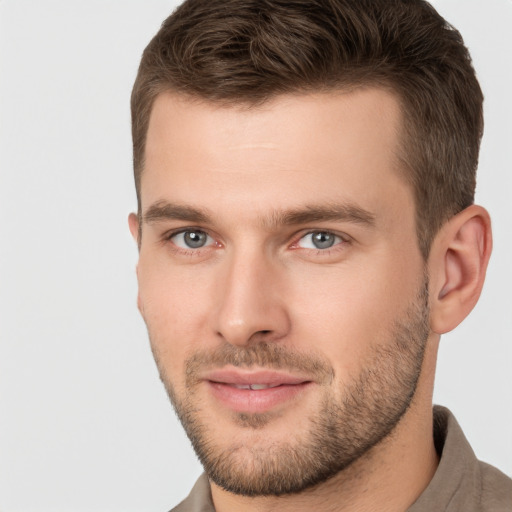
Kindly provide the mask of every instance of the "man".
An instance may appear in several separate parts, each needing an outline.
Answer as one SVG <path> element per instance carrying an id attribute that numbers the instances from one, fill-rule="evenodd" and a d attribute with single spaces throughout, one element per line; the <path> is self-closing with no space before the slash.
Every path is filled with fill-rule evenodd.
<path id="1" fill-rule="evenodd" d="M 477 461 L 452 415 L 444 408 L 431 409 L 437 349 L 441 335 L 455 328 L 475 306 L 482 288 L 492 245 L 489 215 L 473 202 L 479 143 L 482 132 L 482 95 L 461 36 L 425 2 L 418 0 L 320 0 L 306 1 L 188 0 L 166 21 L 144 53 L 132 96 L 134 163 L 139 213 L 130 215 L 129 224 L 140 250 L 138 307 L 146 323 L 161 379 L 206 472 L 177 511 L 286 510 L 366 511 L 511 510 L 512 481 L 495 469 Z"/>

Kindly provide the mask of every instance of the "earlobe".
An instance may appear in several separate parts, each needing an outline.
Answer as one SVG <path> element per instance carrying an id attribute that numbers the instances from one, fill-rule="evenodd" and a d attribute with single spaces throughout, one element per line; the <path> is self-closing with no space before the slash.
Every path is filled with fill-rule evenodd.
<path id="1" fill-rule="evenodd" d="M 492 247 L 492 237 L 490 217 L 486 209 L 473 204 L 445 223 L 433 244 L 429 262 L 431 273 L 431 327 L 434 332 L 441 334 L 451 331 L 468 315 L 478 301 L 483 286 L 486 271 Z"/>

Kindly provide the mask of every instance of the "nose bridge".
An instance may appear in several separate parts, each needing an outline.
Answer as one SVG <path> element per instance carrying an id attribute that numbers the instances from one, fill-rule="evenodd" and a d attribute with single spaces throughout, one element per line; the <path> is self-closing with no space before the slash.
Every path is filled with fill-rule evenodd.
<path id="1" fill-rule="evenodd" d="M 225 267 L 219 278 L 217 293 L 217 308 L 215 322 L 215 328 L 218 334 L 228 342 L 237 345 L 243 345 L 255 339 L 255 335 L 264 335 L 266 340 L 274 340 L 283 337 L 289 328 L 289 321 L 285 305 L 281 299 L 279 288 L 281 279 L 279 273 L 279 264 L 261 249 L 256 247 L 245 247 L 238 250 L 233 250 L 226 259 L 224 263 Z"/>

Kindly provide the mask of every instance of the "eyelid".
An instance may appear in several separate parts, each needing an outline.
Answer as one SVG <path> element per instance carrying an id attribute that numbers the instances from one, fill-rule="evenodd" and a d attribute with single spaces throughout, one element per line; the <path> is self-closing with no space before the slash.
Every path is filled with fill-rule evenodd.
<path id="1" fill-rule="evenodd" d="M 291 249 L 302 249 L 306 251 L 316 251 L 320 253 L 326 254 L 341 248 L 338 246 L 344 246 L 352 242 L 352 238 L 344 232 L 339 232 L 333 229 L 319 228 L 312 228 L 308 229 L 304 229 L 292 236 L 294 241 L 288 246 Z M 185 226 L 166 231 L 162 236 L 162 243 L 166 243 L 171 242 L 175 250 L 184 252 L 197 253 L 201 250 L 212 248 L 211 246 L 222 247 L 223 243 L 219 241 L 217 236 L 205 228 L 197 226 Z M 304 238 L 315 233 L 325 233 L 330 234 L 339 239 L 330 247 L 322 249 L 320 248 L 304 248 L 299 246 L 299 242 Z M 187 247 L 182 247 L 174 242 L 172 239 L 181 234 L 194 231 L 204 233 L 209 239 L 205 245 L 197 248 Z"/>
<path id="2" fill-rule="evenodd" d="M 168 231 L 162 237 L 163 242 L 171 242 L 174 246 L 176 251 L 181 251 L 198 252 L 198 251 L 210 248 L 215 245 L 220 245 L 208 230 L 200 227 L 194 226 L 186 226 L 178 228 Z M 203 233 L 207 236 L 207 240 L 206 244 L 202 246 L 197 248 L 182 246 L 178 245 L 173 239 L 179 235 L 182 235 L 188 232 L 199 232 Z"/>
<path id="3" fill-rule="evenodd" d="M 323 253 L 328 253 L 329 251 L 336 250 L 339 246 L 344 245 L 351 242 L 352 238 L 344 233 L 338 232 L 334 230 L 321 228 L 312 229 L 304 230 L 294 237 L 294 241 L 289 248 L 295 249 L 312 250 L 317 251 Z M 340 241 L 335 242 L 332 246 L 324 249 L 316 248 L 304 248 L 299 245 L 299 242 L 306 237 L 316 233 L 324 233 L 332 235 L 335 237 L 340 239 Z"/>

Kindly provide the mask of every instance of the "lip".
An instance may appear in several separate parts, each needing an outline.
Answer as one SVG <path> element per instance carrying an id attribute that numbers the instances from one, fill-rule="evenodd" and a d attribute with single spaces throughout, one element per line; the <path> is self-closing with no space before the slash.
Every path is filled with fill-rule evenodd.
<path id="1" fill-rule="evenodd" d="M 214 398 L 230 409 L 236 412 L 255 413 L 263 413 L 293 401 L 314 383 L 311 378 L 286 372 L 269 370 L 257 370 L 222 369 L 211 371 L 204 375 L 202 380 L 207 383 L 209 389 Z M 271 386 L 263 389 L 245 389 L 238 386 L 248 386 L 253 384 Z"/>

